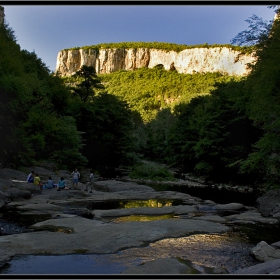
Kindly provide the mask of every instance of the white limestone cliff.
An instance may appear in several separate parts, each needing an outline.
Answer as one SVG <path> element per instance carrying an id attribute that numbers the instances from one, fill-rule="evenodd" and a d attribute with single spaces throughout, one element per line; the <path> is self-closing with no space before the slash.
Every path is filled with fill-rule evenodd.
<path id="1" fill-rule="evenodd" d="M 121 70 L 135 70 L 142 67 L 152 68 L 158 65 L 162 64 L 166 70 L 176 69 L 178 73 L 191 74 L 195 73 L 218 72 L 235 76 L 242 76 L 247 75 L 250 71 L 247 64 L 254 63 L 256 58 L 251 54 L 244 54 L 227 47 L 211 47 L 209 48 L 198 48 L 186 49 L 180 52 L 145 48 L 133 48 L 127 49 L 121 48 L 101 49 L 97 50 L 91 49 L 63 50 L 58 53 L 56 67 L 56 72 L 60 72 L 62 76 L 67 76 L 71 75 L 78 70 L 82 65 L 93 66 L 96 70 L 97 74 L 109 73 Z"/>

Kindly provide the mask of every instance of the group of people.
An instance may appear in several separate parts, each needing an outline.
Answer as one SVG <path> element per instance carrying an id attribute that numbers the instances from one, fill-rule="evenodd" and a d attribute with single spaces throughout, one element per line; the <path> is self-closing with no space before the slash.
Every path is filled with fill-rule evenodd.
<path id="1" fill-rule="evenodd" d="M 28 183 L 32 183 L 37 186 L 39 186 L 41 190 L 44 189 L 51 189 L 58 186 L 58 184 L 56 184 L 53 182 L 51 177 L 49 177 L 49 178 L 45 184 L 43 184 L 38 174 L 35 174 L 33 170 L 29 175 L 28 174 L 27 181 Z"/>
<path id="2" fill-rule="evenodd" d="M 62 189 L 70 189 L 67 185 L 66 180 L 62 176 L 56 185 L 50 176 L 49 178 L 45 184 L 42 183 L 40 178 L 38 174 L 35 174 L 33 170 L 29 175 L 28 174 L 27 181 L 28 183 L 32 183 L 37 186 L 39 186 L 41 190 L 44 189 L 51 189 L 56 187 L 58 192 Z M 78 189 L 78 183 L 80 178 L 80 174 L 76 168 L 71 174 L 72 180 L 72 185 L 73 189 Z M 89 191 L 88 190 L 90 186 L 90 190 L 89 193 L 92 193 L 92 190 L 94 182 L 94 175 L 92 170 L 91 169 L 90 174 L 89 182 L 86 183 L 86 187 L 85 191 Z"/>

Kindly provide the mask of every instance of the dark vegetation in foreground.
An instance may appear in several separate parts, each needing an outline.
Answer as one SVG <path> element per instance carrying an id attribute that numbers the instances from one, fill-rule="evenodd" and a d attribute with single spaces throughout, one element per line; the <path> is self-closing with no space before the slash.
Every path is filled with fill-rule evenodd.
<path id="1" fill-rule="evenodd" d="M 219 73 L 196 73 L 192 75 L 179 74 L 175 71 L 166 71 L 159 66 L 152 69 L 141 68 L 135 71 L 121 71 L 105 75 L 97 75 L 91 67 L 85 67 L 69 78 L 63 78 L 51 72 L 35 53 L 22 50 L 17 43 L 13 30 L 6 23 L 0 27 L 0 121 L 1 143 L 0 157 L 2 166 L 15 168 L 32 165 L 41 160 L 53 161 L 61 168 L 69 168 L 88 166 L 101 174 L 117 167 L 133 167 L 132 177 L 147 176 L 147 168 L 138 164 L 142 158 L 166 164 L 185 173 L 191 173 L 213 181 L 264 186 L 278 187 L 280 176 L 280 89 L 279 84 L 280 62 L 280 23 L 277 19 L 271 28 L 270 35 L 255 46 L 257 63 L 251 66 L 252 72 L 248 77 L 232 77 Z M 158 170 L 153 179 L 171 178 L 167 170 Z"/>

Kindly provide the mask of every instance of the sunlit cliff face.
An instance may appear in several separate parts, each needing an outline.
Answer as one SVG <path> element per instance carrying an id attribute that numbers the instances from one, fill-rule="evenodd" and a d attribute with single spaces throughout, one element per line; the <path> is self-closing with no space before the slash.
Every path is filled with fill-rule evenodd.
<path id="1" fill-rule="evenodd" d="M 69 76 L 79 70 L 82 65 L 93 66 L 98 74 L 108 74 L 116 71 L 125 70 L 135 70 L 142 67 L 152 68 L 158 65 L 162 65 L 165 70 L 175 70 L 179 73 L 188 74 L 214 72 L 220 72 L 224 74 L 235 76 L 243 76 L 249 74 L 248 64 L 254 63 L 255 59 L 254 54 L 245 54 L 227 47 L 211 47 L 209 48 L 198 48 L 186 49 L 180 52 L 145 48 L 129 49 L 113 49 L 87 50 L 82 49 L 74 50 L 63 50 L 58 53 L 56 67 L 56 72 L 58 72 L 63 76 Z"/>

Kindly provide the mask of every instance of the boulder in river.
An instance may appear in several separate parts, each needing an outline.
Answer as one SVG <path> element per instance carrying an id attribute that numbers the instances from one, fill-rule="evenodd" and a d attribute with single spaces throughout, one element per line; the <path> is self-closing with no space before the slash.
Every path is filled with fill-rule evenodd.
<path id="1" fill-rule="evenodd" d="M 258 208 L 261 214 L 265 217 L 274 216 L 276 215 L 276 217 L 278 216 L 277 213 L 280 213 L 280 190 L 271 190 L 269 191 L 259 198 L 258 197 L 257 201 L 259 205 Z"/>
<path id="2" fill-rule="evenodd" d="M 257 259 L 264 262 L 276 259 L 280 259 L 280 249 L 274 249 L 272 246 L 268 245 L 265 241 L 261 241 L 253 248 L 252 249 L 250 253 Z"/>

